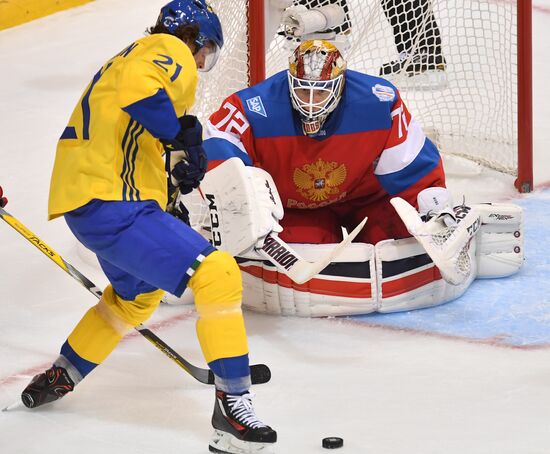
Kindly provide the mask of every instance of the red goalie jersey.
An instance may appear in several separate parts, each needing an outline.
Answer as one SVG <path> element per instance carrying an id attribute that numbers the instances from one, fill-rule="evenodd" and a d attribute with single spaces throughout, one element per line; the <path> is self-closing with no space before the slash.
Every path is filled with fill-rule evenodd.
<path id="1" fill-rule="evenodd" d="M 370 217 L 366 226 L 356 241 L 374 244 L 384 239 L 410 236 L 389 201 L 392 196 L 399 196 L 416 206 L 418 193 L 427 187 L 444 186 L 444 174 L 439 153 L 435 146 L 424 134 L 420 126 L 411 116 L 395 87 L 386 80 L 347 69 L 342 97 L 336 109 L 330 114 L 319 132 L 313 136 L 304 134 L 300 117 L 293 107 L 289 93 L 289 84 L 286 71 L 281 72 L 256 85 L 233 94 L 223 102 L 220 109 L 211 116 L 207 128 L 207 139 L 204 144 L 210 160 L 210 168 L 231 157 L 239 157 L 245 164 L 260 167 L 270 173 L 276 183 L 285 211 L 281 225 L 285 228 L 280 237 L 289 243 L 331 243 L 341 241 L 341 227 L 351 229 L 365 217 Z"/>

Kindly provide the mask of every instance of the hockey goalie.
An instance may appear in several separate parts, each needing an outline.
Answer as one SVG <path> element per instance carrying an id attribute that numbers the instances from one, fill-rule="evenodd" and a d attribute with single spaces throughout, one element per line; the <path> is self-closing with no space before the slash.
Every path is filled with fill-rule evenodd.
<path id="1" fill-rule="evenodd" d="M 248 309 L 268 313 L 311 317 L 399 311 L 439 305 L 461 296 L 476 277 L 499 277 L 516 273 L 523 261 L 521 208 L 513 204 L 452 205 L 439 152 L 409 112 L 396 87 L 384 79 L 350 70 L 338 49 L 326 40 L 305 40 L 291 54 L 289 69 L 228 97 L 209 119 L 204 145 L 209 157 L 209 168 L 200 190 L 209 209 L 209 232 L 214 245 L 237 256 L 243 275 L 244 292 L 243 303 Z M 354 233 L 343 245 L 344 231 Z M 301 275 L 293 269 L 300 264 Z"/>

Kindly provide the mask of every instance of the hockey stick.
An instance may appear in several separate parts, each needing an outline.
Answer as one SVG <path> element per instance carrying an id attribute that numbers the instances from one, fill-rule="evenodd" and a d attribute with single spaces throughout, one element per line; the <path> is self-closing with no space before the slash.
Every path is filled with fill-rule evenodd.
<path id="1" fill-rule="evenodd" d="M 364 226 L 367 221 L 366 216 L 357 227 L 340 243 L 316 262 L 310 262 L 302 258 L 286 243 L 276 235 L 268 234 L 264 241 L 262 248 L 255 249 L 257 252 L 272 263 L 283 273 L 299 284 L 303 284 L 321 271 L 331 263 L 342 251 L 346 247 L 352 242 Z"/>
<path id="2" fill-rule="evenodd" d="M 50 259 L 99 299 L 102 295 L 101 290 L 93 283 L 70 264 L 64 260 L 61 256 L 4 209 L 0 207 L 0 217 Z M 143 325 L 134 328 L 170 359 L 187 372 L 198 381 L 205 384 L 214 384 L 214 376 L 211 370 L 200 368 L 192 364 L 185 359 L 151 331 Z M 251 378 L 253 384 L 260 384 L 268 382 L 272 376 L 269 367 L 263 364 L 250 365 Z"/>

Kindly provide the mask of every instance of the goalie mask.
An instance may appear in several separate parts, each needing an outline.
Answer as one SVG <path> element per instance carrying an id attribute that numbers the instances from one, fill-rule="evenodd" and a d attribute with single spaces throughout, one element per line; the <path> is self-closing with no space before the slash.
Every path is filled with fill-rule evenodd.
<path id="1" fill-rule="evenodd" d="M 339 51 L 333 44 L 324 40 L 307 40 L 300 44 L 289 59 L 288 81 L 293 108 L 299 113 L 302 123 L 304 135 L 314 135 L 318 133 L 328 116 L 337 106 L 341 98 L 345 82 L 344 75 L 346 67 L 346 63 Z"/>
<path id="2" fill-rule="evenodd" d="M 199 33 L 194 44 L 197 45 L 195 54 L 200 53 L 204 54 L 204 67 L 199 69 L 199 71 L 207 72 L 214 67 L 224 42 L 221 24 L 217 15 L 206 0 L 173 0 L 168 3 L 161 9 L 160 14 L 157 20 L 157 24 L 163 24 L 171 34 L 175 34 L 176 30 L 181 26 L 190 25 L 195 25 L 199 27 Z"/>

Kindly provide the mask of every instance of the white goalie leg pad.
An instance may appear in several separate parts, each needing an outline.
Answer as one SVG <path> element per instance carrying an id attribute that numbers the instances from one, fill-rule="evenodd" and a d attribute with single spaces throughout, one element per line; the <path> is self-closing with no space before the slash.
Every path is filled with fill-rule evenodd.
<path id="1" fill-rule="evenodd" d="M 352 243 L 324 270 L 303 284 L 297 284 L 284 274 L 278 272 L 274 265 L 269 262 L 237 258 L 243 274 L 243 307 L 258 312 L 281 315 L 312 317 L 364 314 L 376 311 L 378 307 L 375 289 L 374 245 L 361 243 Z M 292 247 L 306 260 L 314 261 L 334 248 L 334 244 L 317 245 L 292 243 Z"/>
<path id="2" fill-rule="evenodd" d="M 283 216 L 283 209 L 278 192 L 270 175 L 262 169 L 246 166 L 239 158 L 230 158 L 215 168 L 207 172 L 200 186 L 201 193 L 209 210 L 211 229 L 211 241 L 214 246 L 233 255 L 237 255 L 260 243 L 265 236 L 272 231 L 279 233 L 282 229 L 278 222 Z"/>
<path id="3" fill-rule="evenodd" d="M 476 236 L 477 248 L 476 254 L 477 264 L 477 278 L 483 278 L 505 277 L 516 273 L 522 266 L 524 259 L 523 234 L 523 210 L 520 206 L 509 203 L 494 203 L 492 204 L 476 204 L 475 206 L 481 217 L 481 228 Z"/>
<path id="4" fill-rule="evenodd" d="M 520 206 L 513 204 L 500 204 L 476 204 L 472 206 L 481 218 L 481 226 L 468 247 L 468 253 L 473 258 L 469 277 L 459 285 L 451 285 L 443 279 L 438 269 L 431 260 L 420 243 L 413 238 L 398 240 L 388 240 L 380 242 L 375 246 L 376 265 L 378 288 L 379 312 L 392 312 L 416 309 L 434 306 L 451 301 L 461 296 L 467 289 L 475 278 L 492 278 L 505 277 L 516 273 L 521 267 L 524 261 L 523 242 L 523 211 Z"/>
<path id="5" fill-rule="evenodd" d="M 407 238 L 398 240 L 385 240 L 377 243 L 375 247 L 377 282 L 377 294 L 379 302 L 378 311 L 384 313 L 410 310 L 436 306 L 450 301 L 462 295 L 474 280 L 476 264 L 474 260 L 472 272 L 467 280 L 458 285 L 453 285 L 447 282 L 442 278 L 441 273 L 423 247 L 415 238 Z M 471 242 L 471 254 L 475 253 L 475 243 Z"/>

